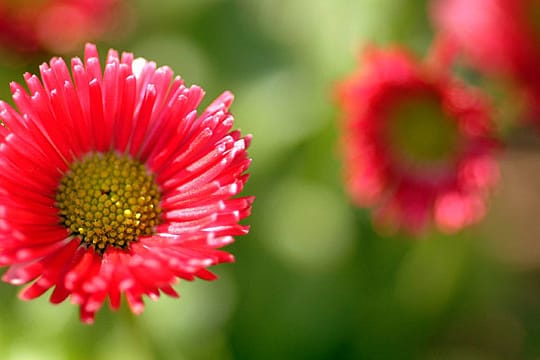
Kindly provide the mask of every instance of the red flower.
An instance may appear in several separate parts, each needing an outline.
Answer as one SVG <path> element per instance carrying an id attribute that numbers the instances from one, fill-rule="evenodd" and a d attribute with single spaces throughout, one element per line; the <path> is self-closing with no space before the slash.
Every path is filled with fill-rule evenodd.
<path id="1" fill-rule="evenodd" d="M 341 84 L 339 94 L 344 113 L 343 138 L 347 187 L 355 202 L 360 206 L 377 206 L 376 215 L 379 222 L 415 233 L 423 229 L 432 218 L 443 231 L 454 231 L 479 220 L 484 215 L 486 190 L 495 182 L 499 170 L 493 156 L 496 143 L 491 136 L 491 125 L 486 104 L 478 94 L 441 74 L 430 71 L 406 53 L 398 49 L 386 51 L 372 49 L 364 55 L 364 66 Z"/>
<path id="2" fill-rule="evenodd" d="M 0 118 L 5 124 L 1 129 L 0 157 L 3 169 L 0 175 L 0 265 L 9 267 L 2 280 L 16 285 L 32 282 L 19 296 L 26 300 L 36 298 L 52 287 L 51 303 L 60 303 L 68 297 L 80 307 L 82 322 L 92 322 L 96 313 L 108 296 L 112 308 L 117 310 L 123 293 L 132 311 L 139 314 L 143 309 L 143 294 L 155 299 L 162 293 L 178 296 L 172 286 L 178 278 L 211 280 L 216 277 L 205 268 L 215 264 L 233 261 L 233 256 L 217 249 L 232 242 L 233 236 L 247 233 L 249 228 L 238 223 L 250 213 L 253 197 L 235 197 L 242 189 L 248 177 L 245 173 L 250 163 L 246 152 L 251 136 L 242 137 L 239 131 L 231 131 L 234 116 L 228 111 L 234 97 L 228 92 L 223 93 L 199 115 L 196 110 L 203 97 L 203 90 L 197 86 L 185 87 L 183 81 L 167 67 L 156 68 L 156 63 L 133 58 L 132 54 L 109 51 L 103 73 L 94 44 L 86 46 L 84 62 L 77 57 L 71 60 L 71 73 L 62 59 L 55 58 L 40 67 L 42 82 L 36 75 L 24 74 L 29 94 L 17 83 L 10 84 L 18 112 L 4 102 L 0 102 Z"/>
<path id="3" fill-rule="evenodd" d="M 0 45 L 22 53 L 42 51 L 67 52 L 75 50 L 88 39 L 98 39 L 113 28 L 113 24 L 116 24 L 121 13 L 121 0 L 36 0 L 25 1 L 0 1 Z"/>
<path id="4" fill-rule="evenodd" d="M 477 66 L 480 70 L 510 78 L 518 85 L 525 94 L 533 116 L 540 116 L 540 69 L 538 65 L 540 61 L 540 23 L 537 18 L 540 13 L 540 2 L 533 0 L 434 0 L 432 8 L 432 16 L 439 29 L 444 40 L 463 52 L 470 61 Z"/>

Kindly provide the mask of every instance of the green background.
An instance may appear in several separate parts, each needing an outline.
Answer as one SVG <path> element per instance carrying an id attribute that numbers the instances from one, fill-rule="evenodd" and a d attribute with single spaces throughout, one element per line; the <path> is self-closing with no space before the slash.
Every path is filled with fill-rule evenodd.
<path id="1" fill-rule="evenodd" d="M 353 207 L 342 188 L 337 125 L 339 114 L 334 97 L 335 84 L 355 68 L 359 51 L 366 45 L 398 43 L 424 55 L 434 34 L 429 22 L 425 0 L 137 0 L 117 34 L 97 42 L 102 56 L 110 46 L 170 66 L 190 84 L 198 84 L 207 91 L 206 104 L 226 89 L 237 96 L 232 110 L 243 133 L 253 133 L 251 179 L 242 194 L 257 196 L 252 215 L 243 222 L 251 225 L 251 232 L 226 248 L 236 256 L 236 263 L 219 265 L 213 269 L 221 278 L 214 282 L 181 282 L 177 287 L 182 299 L 146 300 L 146 311 L 136 318 L 125 308 L 115 313 L 104 306 L 92 327 L 79 323 L 78 308 L 68 302 L 54 307 L 45 296 L 29 303 L 17 299 L 18 288 L 0 284 L 0 359 L 127 359 L 254 360 L 277 359 L 540 359 L 540 250 L 536 216 L 540 202 L 536 179 L 540 179 L 537 139 L 518 140 L 501 155 L 502 181 L 493 198 L 487 219 L 480 225 L 453 236 L 430 233 L 419 239 L 379 234 L 372 227 L 368 210 Z M 9 80 L 22 81 L 23 71 L 37 72 L 37 65 L 51 56 L 2 65 L 0 72 L 0 95 L 9 100 Z"/>

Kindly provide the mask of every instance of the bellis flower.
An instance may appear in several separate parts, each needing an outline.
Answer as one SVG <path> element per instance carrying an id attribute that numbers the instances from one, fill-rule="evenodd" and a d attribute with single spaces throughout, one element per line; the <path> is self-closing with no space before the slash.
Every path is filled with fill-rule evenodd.
<path id="1" fill-rule="evenodd" d="M 228 111 L 234 96 L 226 91 L 199 114 L 197 108 L 205 93 L 197 86 L 188 86 L 166 66 L 157 68 L 154 62 L 133 58 L 133 54 L 109 51 L 103 72 L 95 45 L 87 44 L 84 59 L 72 58 L 71 70 L 60 57 L 40 66 L 40 76 L 24 74 L 29 92 L 16 82 L 10 85 L 17 110 L 4 102 L 0 102 L 0 159 L 2 170 L 0 174 L 0 265 L 9 267 L 1 279 L 13 285 L 28 284 L 19 296 L 26 300 L 34 299 L 51 289 L 50 302 L 59 303 L 68 298 L 80 307 L 81 320 L 90 324 L 107 297 L 113 310 L 119 308 L 123 294 L 134 314 L 143 311 L 143 295 L 155 299 L 162 293 L 177 296 L 172 286 L 179 279 L 215 279 L 215 275 L 208 270 L 209 266 L 234 260 L 232 255 L 219 249 L 233 241 L 233 236 L 247 234 L 248 227 L 238 223 L 250 213 L 253 197 L 237 197 L 248 178 L 246 171 L 251 163 L 246 153 L 251 137 L 232 129 L 234 116 Z"/>
<path id="2" fill-rule="evenodd" d="M 479 70 L 492 75 L 496 75 L 512 81 L 523 94 L 526 103 L 529 109 L 531 119 L 537 119 L 540 115 L 540 69 L 538 65 L 540 61 L 540 2 L 533 0 L 433 0 L 431 12 L 434 22 L 440 30 L 440 36 L 445 43 L 459 51 Z"/>
<path id="3" fill-rule="evenodd" d="M 444 74 L 432 70 L 401 49 L 380 50 L 372 48 L 364 53 L 362 66 L 339 85 L 339 98 L 343 113 L 343 150 L 345 161 L 346 184 L 349 192 L 357 205 L 375 208 L 375 218 L 378 223 L 411 233 L 418 234 L 432 221 L 443 231 L 452 232 L 474 223 L 482 218 L 485 212 L 485 202 L 488 189 L 494 185 L 498 176 L 498 166 L 494 157 L 497 144 L 492 135 L 492 128 L 488 106 L 480 95 Z"/>

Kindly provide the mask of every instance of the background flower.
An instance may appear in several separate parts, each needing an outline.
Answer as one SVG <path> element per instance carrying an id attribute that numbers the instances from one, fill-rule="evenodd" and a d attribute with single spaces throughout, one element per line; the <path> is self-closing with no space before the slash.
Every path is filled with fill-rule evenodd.
<path id="1" fill-rule="evenodd" d="M 499 172 L 494 157 L 495 141 L 492 136 L 493 125 L 490 116 L 490 110 L 482 97 L 442 72 L 434 71 L 399 49 L 384 50 L 368 49 L 362 58 L 359 70 L 341 83 L 339 91 L 340 101 L 344 110 L 343 139 L 346 179 L 349 192 L 358 205 L 375 207 L 378 220 L 386 226 L 393 226 L 413 232 L 421 232 L 433 219 L 437 226 L 446 231 L 454 231 L 478 221 L 485 215 L 485 193 L 496 181 Z"/>
<path id="2" fill-rule="evenodd" d="M 86 41 L 100 39 L 123 23 L 123 18 L 127 9 L 122 0 L 26 0 L 19 1 L 5 0 L 0 3 L 0 45 L 4 47 L 6 51 L 15 51 L 23 53 L 31 53 L 39 51 L 47 51 L 55 53 L 67 53 L 77 51 Z M 128 29 L 123 27 L 124 32 Z"/>
<path id="3" fill-rule="evenodd" d="M 454 45 L 479 71 L 505 78 L 515 83 L 524 96 L 529 107 L 528 121 L 536 121 L 540 112 L 540 71 L 537 65 L 540 60 L 540 29 L 538 18 L 540 11 L 540 4 L 534 0 L 434 0 L 432 4 L 432 17 L 445 41 Z"/>

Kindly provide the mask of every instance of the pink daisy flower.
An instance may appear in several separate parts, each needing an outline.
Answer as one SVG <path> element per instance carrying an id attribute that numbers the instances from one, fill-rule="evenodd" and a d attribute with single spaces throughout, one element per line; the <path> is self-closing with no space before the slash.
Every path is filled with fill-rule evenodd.
<path id="1" fill-rule="evenodd" d="M 245 173 L 250 163 L 246 150 L 252 138 L 232 129 L 234 116 L 228 111 L 234 96 L 226 91 L 198 115 L 197 108 L 205 93 L 197 86 L 188 87 L 166 66 L 157 68 L 155 63 L 110 50 L 102 72 L 96 46 L 87 44 L 84 59 L 72 58 L 71 71 L 62 59 L 56 58 L 40 66 L 41 79 L 28 73 L 24 76 L 29 92 L 17 83 L 10 84 L 17 111 L 5 102 L 0 102 L 0 118 L 6 126 L 0 128 L 0 157 L 3 170 L 0 174 L 0 265 L 10 267 L 1 279 L 15 285 L 30 283 L 19 295 L 23 300 L 35 299 L 51 288 L 50 302 L 59 304 L 68 297 L 80 307 L 81 320 L 90 324 L 107 297 L 113 310 L 119 308 L 123 293 L 134 314 L 143 311 L 143 295 L 156 299 L 161 293 L 178 296 L 172 286 L 179 279 L 216 279 L 207 267 L 220 263 L 233 261 L 233 255 L 217 249 L 232 242 L 233 236 L 246 234 L 249 228 L 238 223 L 250 213 L 253 197 L 237 197 L 249 177 Z"/>
<path id="2" fill-rule="evenodd" d="M 88 39 L 99 39 L 111 30 L 118 23 L 123 5 L 120 0 L 4 0 L 0 2 L 0 45 L 9 49 L 24 53 L 41 51 L 68 52 L 76 50 Z"/>
<path id="3" fill-rule="evenodd" d="M 485 212 L 485 201 L 487 190 L 497 181 L 498 167 L 494 158 L 496 143 L 492 137 L 489 110 L 484 100 L 476 93 L 443 74 L 431 71 L 401 49 L 386 50 L 371 49 L 364 54 L 362 67 L 339 85 L 339 98 L 343 111 L 343 146 L 347 187 L 354 201 L 360 206 L 375 207 L 376 222 L 412 233 L 421 232 L 432 220 L 443 231 L 455 231 L 480 220 Z"/>
<path id="4" fill-rule="evenodd" d="M 513 81 L 523 93 L 533 118 L 540 116 L 540 69 L 538 65 L 540 61 L 540 23 L 537 18 L 540 13 L 540 2 L 536 0 L 434 0 L 432 4 L 432 18 L 440 30 L 444 42 L 462 52 L 479 70 L 504 77 Z"/>

